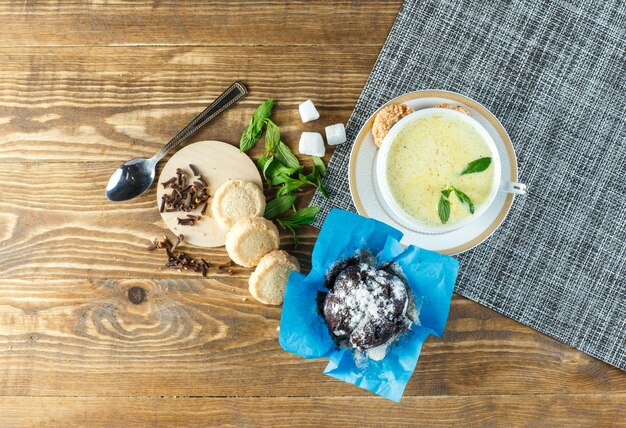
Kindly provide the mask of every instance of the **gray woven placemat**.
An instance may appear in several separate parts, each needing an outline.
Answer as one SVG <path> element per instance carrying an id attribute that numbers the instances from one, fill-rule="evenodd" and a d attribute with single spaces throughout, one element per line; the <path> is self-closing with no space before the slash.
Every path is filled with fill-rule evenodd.
<path id="1" fill-rule="evenodd" d="M 525 198 L 517 198 L 504 225 L 482 245 L 459 256 L 462 265 L 456 292 L 626 371 L 626 253 L 626 153 L 624 125 L 625 88 L 624 29 L 626 18 L 624 1 L 508 1 L 406 0 L 347 125 L 348 143 L 337 147 L 329 167 L 330 174 L 326 182 L 332 196 L 328 202 L 317 193 L 311 204 L 323 206 L 316 225 L 320 226 L 329 210 L 336 207 L 355 211 L 349 192 L 347 167 L 351 145 L 361 125 L 383 102 L 407 92 L 422 89 L 444 89 L 460 92 L 486 105 L 503 123 L 516 146 L 521 180 L 529 186 L 530 192 Z"/>

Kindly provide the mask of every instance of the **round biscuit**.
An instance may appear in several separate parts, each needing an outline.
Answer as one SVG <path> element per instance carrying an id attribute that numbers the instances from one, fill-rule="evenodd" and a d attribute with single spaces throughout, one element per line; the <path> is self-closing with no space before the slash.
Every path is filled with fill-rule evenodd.
<path id="1" fill-rule="evenodd" d="M 249 279 L 249 289 L 250 293 L 255 299 L 264 304 L 271 305 L 280 305 L 283 301 L 286 285 L 291 271 L 300 271 L 300 265 L 297 259 L 286 252 L 281 250 L 275 250 L 262 257 L 257 267 Z"/>
<path id="2" fill-rule="evenodd" d="M 437 108 L 445 108 L 450 109 L 466 114 L 467 116 L 471 116 L 470 112 L 462 106 L 449 104 L 447 103 L 442 103 L 434 106 Z"/>
<path id="3" fill-rule="evenodd" d="M 228 180 L 216 190 L 211 205 L 212 216 L 223 230 L 230 230 L 233 224 L 241 218 L 251 216 L 261 216 L 265 208 L 265 198 L 261 189 L 253 182 L 240 180 Z"/>
<path id="4" fill-rule="evenodd" d="M 257 265 L 260 260 L 265 254 L 278 249 L 279 245 L 279 233 L 275 225 L 270 221 L 262 217 L 246 217 L 239 220 L 235 223 L 227 234 L 225 247 L 230 258 L 239 265 L 246 267 L 253 267 Z"/>
<path id="5" fill-rule="evenodd" d="M 411 108 L 403 104 L 391 104 L 380 110 L 380 111 L 376 116 L 372 128 L 372 133 L 376 146 L 380 147 L 385 137 L 389 131 L 399 120 L 413 112 Z"/>

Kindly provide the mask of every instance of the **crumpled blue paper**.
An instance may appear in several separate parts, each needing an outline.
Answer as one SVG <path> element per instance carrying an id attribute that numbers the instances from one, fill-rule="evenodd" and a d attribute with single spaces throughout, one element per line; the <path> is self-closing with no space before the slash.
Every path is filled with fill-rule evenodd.
<path id="1" fill-rule="evenodd" d="M 403 234 L 389 225 L 346 211 L 335 209 L 328 215 L 315 245 L 312 256 L 312 268 L 307 277 L 294 271 L 290 275 L 285 293 L 280 326 L 279 343 L 287 351 L 305 358 L 330 358 L 324 373 L 397 402 L 401 399 L 405 388 L 415 368 L 423 344 L 430 333 L 441 338 L 447 320 L 451 298 L 459 264 L 454 258 L 412 246 L 405 248 L 399 242 Z M 323 317 L 319 312 L 316 299 L 318 292 L 328 292 L 324 284 L 325 274 L 336 263 L 354 256 L 363 248 L 376 256 L 377 264 L 392 263 L 399 265 L 414 295 L 419 313 L 418 321 L 389 349 L 384 359 L 376 361 L 358 355 L 352 350 L 337 347 Z"/>

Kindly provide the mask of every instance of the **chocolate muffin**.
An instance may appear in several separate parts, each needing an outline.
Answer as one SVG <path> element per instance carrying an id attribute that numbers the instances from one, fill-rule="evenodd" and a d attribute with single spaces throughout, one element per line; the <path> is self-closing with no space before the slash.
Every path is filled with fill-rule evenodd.
<path id="1" fill-rule="evenodd" d="M 410 300 L 409 292 L 405 283 L 400 277 L 385 270 L 377 269 L 366 263 L 357 263 L 346 267 L 333 277 L 334 281 L 329 285 L 330 291 L 325 297 L 323 305 L 323 313 L 330 330 L 339 344 L 363 351 L 395 341 L 400 335 L 408 329 L 411 323 L 407 316 L 407 310 Z"/>

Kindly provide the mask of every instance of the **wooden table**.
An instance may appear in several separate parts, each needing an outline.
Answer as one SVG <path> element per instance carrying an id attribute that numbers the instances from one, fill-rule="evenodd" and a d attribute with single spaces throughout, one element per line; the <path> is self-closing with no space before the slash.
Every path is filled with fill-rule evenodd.
<path id="1" fill-rule="evenodd" d="M 186 425 L 222 426 L 407 425 L 610 425 L 624 422 L 626 379 L 623 372 L 456 295 L 444 339 L 429 339 L 401 404 L 395 404 L 323 375 L 324 360 L 308 361 L 282 351 L 277 342 L 280 308 L 262 306 L 248 296 L 249 269 L 237 268 L 233 276 L 211 273 L 207 280 L 190 273 L 159 269 L 164 255 L 145 251 L 148 241 L 166 231 L 155 206 L 155 189 L 129 203 L 108 203 L 103 192 L 108 177 L 123 159 L 151 155 L 236 78 L 247 83 L 251 95 L 194 138 L 235 142 L 256 105 L 270 96 L 278 99 L 274 120 L 282 126 L 284 141 L 295 147 L 300 132 L 347 120 L 400 6 L 400 0 L 336 1 L 190 2 L 34 2 L 0 1 L 0 358 L 0 426 L 59 425 L 107 426 Z M 296 106 L 311 97 L 322 114 L 320 120 L 302 126 Z M 295 255 L 307 266 L 317 231 L 308 228 Z M 217 264 L 227 261 L 224 249 L 193 251 Z M 148 292 L 143 304 L 129 302 L 128 289 L 137 286 Z M 283 233 L 283 245 L 289 249 L 293 240 Z M 260 147 L 250 153 L 256 160 L 261 154 Z M 306 204 L 310 192 L 299 201 Z"/>

